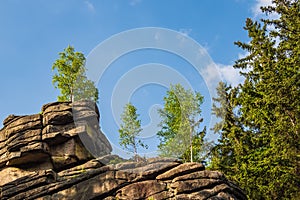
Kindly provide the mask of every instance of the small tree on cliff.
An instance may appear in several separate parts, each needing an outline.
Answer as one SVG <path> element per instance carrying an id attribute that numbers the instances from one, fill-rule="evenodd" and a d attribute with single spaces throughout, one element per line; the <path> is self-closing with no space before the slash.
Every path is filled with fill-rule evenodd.
<path id="1" fill-rule="evenodd" d="M 204 142 L 205 131 L 201 131 L 199 127 L 201 122 L 204 120 L 201 117 L 201 109 L 200 107 L 203 102 L 203 97 L 200 93 L 187 90 L 180 84 L 171 85 L 169 91 L 168 89 L 167 94 L 164 98 L 164 108 L 157 111 L 162 119 L 160 124 L 161 130 L 157 134 L 160 140 L 160 144 L 158 145 L 160 156 L 169 157 L 181 158 L 184 162 L 191 161 L 201 161 L 202 157 L 201 155 L 203 150 L 202 146 Z"/>
<path id="2" fill-rule="evenodd" d="M 92 81 L 87 79 L 85 72 L 86 72 L 85 63 L 85 58 L 83 54 L 79 52 L 75 52 L 74 48 L 72 46 L 68 46 L 63 52 L 59 53 L 59 58 L 53 63 L 52 70 L 57 72 L 53 77 L 52 81 L 55 87 L 56 88 L 60 89 L 61 94 L 58 98 L 58 101 L 70 101 L 86 99 L 87 100 L 92 100 L 96 102 L 98 99 L 98 90 Z"/>
<path id="3" fill-rule="evenodd" d="M 144 148 L 148 148 L 141 140 L 137 139 L 137 138 L 142 130 L 141 125 L 141 120 L 138 119 L 137 108 L 130 103 L 129 103 L 125 105 L 124 110 L 124 111 L 121 116 L 122 123 L 120 128 L 119 130 L 120 136 L 120 140 L 119 144 L 125 148 L 123 149 L 125 149 L 133 153 L 134 153 L 134 157 L 137 162 L 138 155 L 137 157 L 137 152 L 138 146 L 140 146 Z"/>

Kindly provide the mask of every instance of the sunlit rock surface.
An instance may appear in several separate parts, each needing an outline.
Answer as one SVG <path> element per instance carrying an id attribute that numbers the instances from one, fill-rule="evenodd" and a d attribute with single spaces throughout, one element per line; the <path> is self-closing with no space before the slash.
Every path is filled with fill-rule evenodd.
<path id="1" fill-rule="evenodd" d="M 206 170 L 202 164 L 196 163 L 182 163 L 177 160 L 165 158 L 152 158 L 138 162 L 131 162 L 111 154 L 112 148 L 106 137 L 101 131 L 99 125 L 100 114 L 97 107 L 94 103 L 87 101 L 77 102 L 55 102 L 44 105 L 40 114 L 21 116 L 10 115 L 3 122 L 4 127 L 0 132 L 0 199 L 42 199 L 46 200 L 55 199 L 84 199 L 188 199 L 246 199 L 245 195 L 241 189 L 232 183 L 220 172 Z"/>

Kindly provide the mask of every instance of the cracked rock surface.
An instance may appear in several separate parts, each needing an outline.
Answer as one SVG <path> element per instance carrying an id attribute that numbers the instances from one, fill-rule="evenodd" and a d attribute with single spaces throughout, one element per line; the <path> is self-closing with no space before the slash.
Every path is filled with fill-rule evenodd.
<path id="1" fill-rule="evenodd" d="M 79 102 L 56 102 L 44 105 L 40 114 L 21 116 L 10 115 L 3 122 L 4 127 L 0 131 L 0 199 L 6 200 L 37 199 L 41 200 L 62 199 L 68 200 L 103 199 L 109 200 L 134 199 L 192 199 L 229 200 L 246 199 L 245 195 L 241 189 L 230 181 L 220 172 L 206 170 L 201 163 L 182 163 L 176 159 L 166 158 L 151 158 L 137 162 L 128 161 L 111 154 L 112 148 L 105 135 L 101 132 L 99 124 L 100 115 L 97 107 L 94 103 L 86 101 Z"/>

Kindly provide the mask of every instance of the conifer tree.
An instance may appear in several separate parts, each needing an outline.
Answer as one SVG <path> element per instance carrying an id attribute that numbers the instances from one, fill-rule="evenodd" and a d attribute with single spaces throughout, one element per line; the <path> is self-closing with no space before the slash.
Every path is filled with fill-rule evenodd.
<path id="1" fill-rule="evenodd" d="M 259 22 L 247 18 L 245 28 L 250 38 L 250 43 L 236 42 L 239 47 L 249 52 L 248 56 L 237 61 L 234 67 L 243 70 L 242 74 L 245 78 L 244 83 L 234 89 L 235 93 L 234 98 L 230 97 L 228 105 L 222 104 L 223 109 L 229 108 L 226 112 L 224 124 L 220 132 L 221 140 L 219 147 L 223 150 L 226 143 L 231 146 L 228 154 L 223 151 L 216 151 L 218 156 L 214 164 L 218 166 L 244 189 L 250 199 L 297 199 L 300 195 L 300 138 L 299 134 L 300 106 L 299 98 L 300 94 L 300 4 L 299 0 L 275 0 L 273 5 L 261 9 L 267 14 L 275 14 L 279 17 L 275 19 L 266 18 Z M 227 94 L 233 94 L 231 89 Z M 238 117 L 231 118 L 236 113 Z M 233 123 L 229 123 L 233 119 Z"/>

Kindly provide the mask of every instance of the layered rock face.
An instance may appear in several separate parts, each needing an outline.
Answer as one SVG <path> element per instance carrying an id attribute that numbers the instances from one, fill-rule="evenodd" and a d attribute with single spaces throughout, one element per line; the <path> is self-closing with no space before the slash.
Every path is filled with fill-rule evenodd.
<path id="1" fill-rule="evenodd" d="M 178 160 L 163 158 L 153 158 L 139 162 L 126 162 L 115 155 L 111 155 L 112 148 L 106 137 L 101 131 L 99 125 L 99 112 L 97 107 L 93 102 L 82 101 L 72 103 L 68 102 L 60 103 L 56 102 L 44 105 L 41 114 L 22 116 L 9 115 L 3 122 L 4 127 L 0 132 L 0 199 L 39 199 L 43 200 L 56 199 L 156 199 L 246 199 L 242 190 L 228 180 L 219 172 L 206 170 L 202 164 L 196 163 L 182 163 Z M 117 164 L 111 164 L 117 161 L 123 161 Z"/>
<path id="2" fill-rule="evenodd" d="M 68 102 L 60 103 L 57 102 L 44 105 L 42 108 L 42 114 L 38 114 L 23 116 L 17 116 L 11 115 L 5 119 L 3 123 L 4 127 L 0 133 L 0 168 L 14 166 L 19 166 L 33 172 L 37 168 L 53 169 L 57 171 L 92 159 L 93 157 L 83 144 L 81 138 L 89 142 L 89 147 L 98 147 L 98 149 L 91 149 L 92 155 L 102 156 L 111 153 L 111 145 L 100 130 L 99 125 L 99 113 L 97 108 L 93 102 L 86 101 L 72 103 Z"/>

